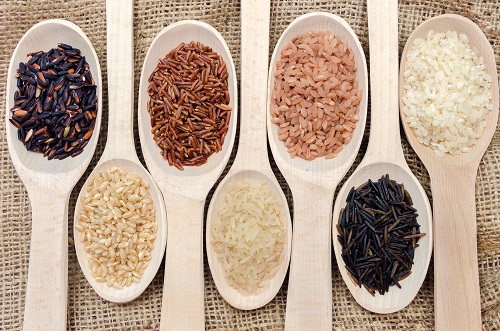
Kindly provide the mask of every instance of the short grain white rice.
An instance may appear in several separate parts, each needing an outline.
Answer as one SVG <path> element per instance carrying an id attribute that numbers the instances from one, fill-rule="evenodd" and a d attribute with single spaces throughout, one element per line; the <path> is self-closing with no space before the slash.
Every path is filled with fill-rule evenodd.
<path id="1" fill-rule="evenodd" d="M 130 173 L 119 167 L 114 167 L 96 175 L 86 188 L 76 228 L 80 233 L 80 240 L 83 244 L 84 250 L 88 255 L 87 262 L 93 276 L 99 283 L 104 283 L 109 287 L 120 289 L 139 282 L 149 264 L 157 230 L 154 205 L 149 192 L 149 185 L 136 174 Z"/>
<path id="2" fill-rule="evenodd" d="M 216 210 L 216 214 L 211 229 L 211 244 L 223 269 L 229 285 L 244 294 L 258 294 L 262 292 L 269 286 L 271 278 L 276 274 L 284 258 L 284 251 L 287 234 L 284 221 L 284 208 L 282 203 L 265 181 L 246 179 L 230 184 Z"/>
<path id="3" fill-rule="evenodd" d="M 407 56 L 407 68 L 403 74 L 404 80 L 403 112 L 406 116 L 406 121 L 415 134 L 419 142 L 431 147 L 436 155 L 443 157 L 448 153 L 454 155 L 468 152 L 481 136 L 486 126 L 486 116 L 492 108 L 490 101 L 492 97 L 490 88 L 492 79 L 485 71 L 483 58 L 478 56 L 475 50 L 471 49 L 467 35 L 449 31 L 445 33 L 435 33 L 430 30 L 425 40 L 421 38 L 416 39 Z"/>

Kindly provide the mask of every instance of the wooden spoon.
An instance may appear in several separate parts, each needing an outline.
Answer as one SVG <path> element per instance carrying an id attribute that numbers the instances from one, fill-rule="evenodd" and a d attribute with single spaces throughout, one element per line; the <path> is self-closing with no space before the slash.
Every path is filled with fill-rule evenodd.
<path id="1" fill-rule="evenodd" d="M 468 34 L 470 46 L 476 49 L 478 55 L 483 57 L 485 70 L 492 78 L 491 88 L 493 109 L 488 113 L 486 120 L 487 124 L 483 134 L 475 146 L 470 148 L 470 152 L 455 156 L 448 154 L 444 157 L 438 157 L 431 148 L 419 143 L 413 131 L 408 125 L 405 114 L 401 111 L 404 130 L 411 145 L 426 167 L 430 176 L 433 201 L 435 241 L 434 246 L 434 282 L 436 330 L 481 330 L 481 306 L 477 254 L 475 194 L 475 181 L 479 163 L 489 144 L 496 129 L 499 112 L 499 99 L 498 80 L 494 52 L 488 40 L 476 24 L 462 16 L 446 14 L 431 18 L 417 27 L 408 39 L 401 58 L 400 81 L 400 108 L 403 108 L 402 98 L 405 94 L 403 87 L 403 74 L 406 69 L 406 61 L 407 55 L 416 38 L 425 38 L 430 30 L 437 32 L 455 31 L 460 34 Z"/>
<path id="2" fill-rule="evenodd" d="M 366 309 L 378 313 L 392 313 L 405 307 L 413 300 L 425 278 L 432 251 L 432 216 L 429 202 L 424 190 L 405 162 L 400 140 L 398 106 L 398 6 L 396 0 L 370 0 L 368 4 L 368 16 L 370 59 L 371 104 L 371 121 L 369 145 L 363 160 L 339 192 L 334 206 L 333 227 L 333 243 L 338 266 L 344 281 L 357 302 Z M 400 282 L 402 289 L 393 286 L 383 295 L 376 293 L 374 297 L 363 287 L 356 286 L 351 280 L 348 275 L 341 255 L 342 249 L 337 238 L 338 234 L 337 227 L 340 211 L 346 204 L 346 198 L 351 188 L 356 187 L 364 183 L 369 179 L 375 181 L 386 174 L 399 183 L 403 183 L 405 188 L 412 197 L 413 205 L 417 210 L 418 214 L 417 220 L 420 225 L 420 231 L 427 234 L 418 241 L 419 246 L 415 251 L 414 263 L 411 276 Z"/>
<path id="3" fill-rule="evenodd" d="M 78 260 L 85 276 L 98 295 L 107 300 L 118 303 L 123 303 L 131 301 L 139 296 L 147 287 L 154 277 L 161 263 L 165 249 L 167 231 L 166 226 L 166 213 L 162 195 L 156 184 L 151 176 L 139 161 L 135 151 L 133 133 L 133 73 L 133 5 L 132 0 L 123 1 L 113 0 L 107 0 L 106 5 L 107 35 L 107 56 L 109 109 L 108 122 L 108 138 L 104 152 L 98 164 L 86 181 L 78 197 L 74 215 L 74 226 L 77 223 L 84 199 L 86 188 L 98 174 L 114 167 L 121 167 L 127 172 L 138 174 L 149 186 L 149 191 L 154 204 L 156 220 L 158 227 L 149 265 L 142 276 L 141 281 L 119 290 L 108 286 L 104 283 L 98 283 L 92 275 L 87 262 L 88 255 L 84 250 L 82 242 L 75 238 L 75 244 Z M 78 232 L 75 228 L 75 237 Z"/>
<path id="4" fill-rule="evenodd" d="M 330 233 L 333 198 L 336 187 L 352 164 L 358 152 L 362 139 L 366 120 L 368 92 L 368 77 L 364 53 L 357 37 L 346 21 L 335 15 L 327 13 L 310 13 L 299 17 L 292 22 L 283 33 L 275 47 L 271 62 L 268 81 L 267 122 L 267 129 L 270 147 L 277 164 L 292 191 L 294 204 L 294 231 L 285 323 L 285 328 L 291 330 L 332 330 L 332 307 L 331 250 Z M 281 51 L 294 37 L 310 31 L 329 31 L 345 41 L 354 52 L 357 69 L 356 77 L 363 94 L 359 107 L 359 120 L 354 131 L 352 140 L 337 157 L 330 159 L 319 158 L 312 161 L 305 160 L 297 157 L 291 159 L 283 142 L 278 139 L 278 126 L 271 122 L 270 109 L 276 64 L 281 59 Z"/>
<path id="5" fill-rule="evenodd" d="M 165 28 L 155 37 L 147 53 L 142 70 L 139 91 L 139 130 L 143 154 L 148 167 L 156 180 L 163 194 L 168 213 L 169 235 L 166 254 L 164 286 L 160 330 L 201 330 L 205 328 L 203 253 L 203 216 L 206 197 L 228 162 L 234 142 L 237 120 L 237 80 L 233 61 L 229 50 L 222 36 L 210 25 L 197 21 L 180 21 Z M 228 132 L 221 152 L 213 154 L 206 164 L 196 167 L 187 167 L 182 171 L 168 165 L 167 161 L 163 159 L 151 133 L 151 122 L 147 107 L 149 96 L 147 90 L 149 84 L 148 79 L 157 65 L 158 61 L 182 42 L 188 43 L 192 41 L 198 41 L 210 47 L 222 57 L 227 65 L 230 102 L 232 109 Z"/>
<path id="6" fill-rule="evenodd" d="M 208 211 L 206 229 L 206 243 L 208 260 L 213 278 L 220 293 L 227 302 L 235 308 L 247 310 L 259 308 L 272 300 L 280 288 L 287 272 L 290 255 L 292 232 L 290 215 L 286 199 L 271 169 L 267 153 L 267 147 L 265 128 L 266 94 L 266 81 L 268 61 L 270 4 L 269 0 L 255 0 L 241 2 L 241 28 L 242 32 L 241 47 L 241 89 L 242 93 L 241 102 L 240 136 L 237 155 L 235 161 L 228 174 L 220 184 L 215 192 Z M 211 243 L 211 226 L 216 216 L 217 207 L 230 184 L 247 178 L 265 181 L 268 185 L 281 200 L 285 209 L 284 222 L 287 233 L 287 240 L 280 268 L 270 281 L 269 287 L 261 293 L 256 295 L 244 295 L 229 285 L 225 277 L 224 272 Z"/>
<path id="7" fill-rule="evenodd" d="M 74 186 L 86 169 L 93 156 L 97 144 L 100 128 L 102 108 L 102 83 L 100 65 L 93 46 L 82 30 L 73 23 L 63 20 L 48 20 L 36 24 L 26 32 L 19 42 L 12 56 L 8 70 L 5 117 L 8 147 L 14 166 L 26 186 L 32 207 L 32 228 L 24 320 L 23 330 L 66 330 L 66 323 L 68 278 L 68 203 L 70 194 Z M 9 122 L 10 110 L 14 105 L 14 93 L 17 89 L 16 71 L 20 62 L 26 62 L 27 53 L 41 50 L 46 51 L 56 47 L 58 43 L 65 43 L 79 49 L 86 58 L 97 86 L 98 104 L 98 115 L 92 137 L 81 155 L 60 160 L 49 160 L 40 153 L 28 152 L 21 141 L 17 137 L 17 130 Z"/>

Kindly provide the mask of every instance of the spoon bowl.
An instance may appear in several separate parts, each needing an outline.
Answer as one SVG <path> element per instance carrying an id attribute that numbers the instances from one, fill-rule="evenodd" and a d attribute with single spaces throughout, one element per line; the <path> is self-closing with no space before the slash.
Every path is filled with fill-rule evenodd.
<path id="1" fill-rule="evenodd" d="M 89 254 L 84 251 L 83 245 L 79 239 L 75 240 L 76 253 L 81 268 L 87 279 L 98 295 L 109 301 L 117 303 L 126 303 L 138 297 L 146 288 L 155 276 L 164 254 L 167 234 L 166 221 L 166 213 L 161 192 L 151 176 L 140 162 L 136 154 L 134 145 L 132 119 L 133 115 L 133 33 L 132 29 L 133 15 L 133 1 L 127 1 L 107 0 L 106 5 L 107 32 L 108 84 L 109 105 L 108 138 L 104 152 L 99 162 L 87 179 L 78 197 L 75 211 L 74 224 L 76 226 L 83 203 L 86 188 L 100 172 L 116 167 L 122 167 L 126 172 L 135 173 L 144 181 L 149 184 L 149 192 L 154 203 L 157 232 L 149 264 L 139 283 L 133 283 L 128 287 L 118 290 L 103 283 L 98 283 L 93 276 L 88 264 L 88 258 Z M 79 234 L 78 230 L 74 227 L 74 233 Z"/>
<path id="2" fill-rule="evenodd" d="M 24 330 L 66 330 L 68 274 L 68 239 L 67 226 L 69 197 L 74 186 L 83 174 L 91 160 L 97 144 L 100 129 L 102 108 L 102 81 L 99 60 L 90 41 L 79 27 L 68 21 L 58 19 L 40 22 L 29 29 L 20 40 L 11 58 L 7 77 L 5 125 L 9 152 L 13 163 L 28 192 L 32 208 L 31 240 L 29 265 L 24 316 Z M 80 155 L 60 160 L 49 160 L 40 153 L 28 152 L 17 136 L 17 129 L 9 122 L 10 110 L 14 105 L 14 93 L 17 89 L 15 75 L 20 62 L 26 62 L 28 53 L 42 50 L 46 52 L 59 43 L 65 43 L 81 50 L 81 54 L 85 56 L 88 63 L 97 87 L 98 111 L 93 134 L 88 144 Z"/>
<path id="3" fill-rule="evenodd" d="M 489 41 L 479 27 L 473 22 L 466 18 L 459 15 L 451 14 L 445 14 L 429 19 L 417 27 L 411 34 L 406 42 L 401 58 L 399 91 L 400 95 L 400 109 L 404 108 L 402 98 L 405 94 L 403 84 L 403 75 L 407 65 L 407 56 L 414 42 L 418 38 L 425 38 L 429 31 L 440 32 L 455 31 L 459 34 L 465 33 L 469 38 L 469 44 L 484 60 L 484 67 L 486 71 L 492 78 L 491 88 L 492 96 L 492 109 L 488 114 L 485 120 L 487 124 L 483 134 L 474 146 L 470 148 L 470 152 L 457 155 L 452 155 L 447 153 L 445 157 L 440 157 L 436 156 L 431 148 L 423 144 L 419 143 L 413 130 L 407 125 L 406 116 L 403 111 L 400 112 L 405 133 L 412 147 L 427 167 L 431 159 L 442 165 L 453 166 L 481 159 L 490 142 L 495 131 L 498 119 L 499 107 L 498 78 L 494 53 Z"/>
<path id="4" fill-rule="evenodd" d="M 332 14 L 320 12 L 315 12 L 300 16 L 288 26 L 279 39 L 275 47 L 271 60 L 269 72 L 267 100 L 269 108 L 272 97 L 272 91 L 276 69 L 276 62 L 281 59 L 281 51 L 292 39 L 299 35 L 312 31 L 329 31 L 347 43 L 354 53 L 354 59 L 357 66 L 356 78 L 358 82 L 358 88 L 364 92 L 359 107 L 359 118 L 351 140 L 337 156 L 331 159 L 317 158 L 311 161 L 298 157 L 291 158 L 283 142 L 278 139 L 279 126 L 271 123 L 271 116 L 267 116 L 267 123 L 269 143 L 278 167 L 283 172 L 282 168 L 288 171 L 297 171 L 305 180 L 316 179 L 322 173 L 333 172 L 337 173 L 340 180 L 352 164 L 359 150 L 363 136 L 367 115 L 368 91 L 368 74 L 364 52 L 356 35 L 347 22 L 338 16 Z"/>
<path id="5" fill-rule="evenodd" d="M 368 75 L 365 56 L 358 38 L 345 20 L 333 14 L 317 12 L 303 15 L 294 20 L 282 34 L 275 47 L 271 61 L 268 79 L 267 98 L 267 133 L 270 147 L 277 165 L 285 177 L 293 195 L 294 205 L 294 233 L 287 301 L 285 328 L 289 330 L 303 330 L 309 328 L 317 330 L 331 330 L 332 310 L 331 251 L 330 233 L 332 204 L 336 187 L 353 163 L 361 145 L 367 116 L 368 86 Z M 358 89 L 362 90 L 362 98 L 359 107 L 359 120 L 356 124 L 351 140 L 335 158 L 327 159 L 323 157 L 312 160 L 307 160 L 297 157 L 291 158 L 284 143 L 278 137 L 279 126 L 272 123 L 270 113 L 276 64 L 281 58 L 281 51 L 294 37 L 312 31 L 329 31 L 344 41 L 353 52 L 357 69 L 356 74 Z"/>
<path id="6" fill-rule="evenodd" d="M 11 58 L 8 74 L 6 100 L 7 109 L 6 114 L 6 130 L 10 153 L 16 167 L 20 168 L 23 173 L 52 175 L 68 173 L 76 173 L 78 178 L 82 175 L 89 163 L 94 153 L 99 136 L 102 108 L 101 109 L 102 99 L 101 73 L 97 55 L 90 41 L 79 27 L 68 21 L 55 19 L 40 22 L 29 29 L 19 42 Z M 17 89 L 15 76 L 20 62 L 26 62 L 28 53 L 41 50 L 45 52 L 52 48 L 57 47 L 58 43 L 66 43 L 81 50 L 81 54 L 85 56 L 97 86 L 98 102 L 99 109 L 94 132 L 87 146 L 79 157 L 69 157 L 61 161 L 49 160 L 40 153 L 29 152 L 17 136 L 17 129 L 11 124 L 7 122 L 11 115 L 10 110 L 14 104 L 14 93 Z"/>
<path id="7" fill-rule="evenodd" d="M 133 283 L 129 286 L 119 290 L 113 287 L 108 286 L 104 283 L 97 282 L 93 276 L 88 263 L 89 254 L 85 252 L 83 244 L 78 238 L 80 233 L 74 227 L 75 238 L 75 247 L 79 263 L 84 274 L 90 284 L 97 294 L 106 300 L 118 303 L 124 303 L 129 302 L 137 298 L 144 291 L 154 278 L 163 258 L 165 250 L 167 230 L 165 219 L 166 219 L 166 214 L 163 201 L 163 197 L 159 189 L 150 174 L 144 169 L 140 163 L 125 159 L 112 159 L 99 163 L 92 172 L 91 176 L 88 177 L 79 194 L 75 209 L 74 226 L 78 224 L 78 217 L 82 209 L 82 202 L 85 198 L 86 187 L 92 184 L 95 175 L 115 167 L 119 167 L 123 169 L 128 173 L 132 173 L 136 174 L 145 182 L 149 185 L 149 191 L 155 207 L 155 218 L 158 225 L 157 230 L 157 237 L 154 242 L 149 265 L 138 283 Z"/>
<path id="8" fill-rule="evenodd" d="M 468 19 L 458 15 L 446 14 L 429 19 L 417 27 L 408 39 L 401 57 L 399 90 L 401 115 L 404 130 L 409 142 L 428 170 L 430 177 L 433 200 L 434 224 L 434 285 L 436 330 L 482 330 L 479 278 L 477 255 L 475 184 L 479 164 L 495 132 L 499 114 L 499 98 L 498 79 L 494 52 L 487 38 L 476 24 Z M 425 38 L 430 30 L 440 32 L 455 31 L 460 34 L 465 33 L 469 39 L 469 44 L 484 61 L 484 69 L 491 77 L 492 109 L 486 116 L 486 128 L 469 152 L 458 155 L 447 154 L 443 157 L 437 156 L 431 148 L 420 143 L 407 122 L 403 111 L 404 83 L 404 73 L 407 67 L 407 56 L 416 38 Z"/>
<path id="9" fill-rule="evenodd" d="M 432 239 L 431 212 L 429 203 L 425 192 L 420 184 L 406 166 L 397 163 L 377 162 L 365 162 L 359 166 L 342 187 L 337 196 L 334 207 L 332 233 L 334 250 L 339 270 L 344 281 L 356 301 L 364 308 L 377 313 L 390 313 L 395 312 L 407 306 L 414 298 L 421 286 L 425 278 L 432 253 Z M 420 225 L 420 233 L 427 233 L 417 241 L 419 246 L 415 251 L 414 262 L 411 275 L 400 282 L 401 290 L 394 285 L 383 296 L 377 293 L 374 297 L 363 287 L 359 287 L 351 281 L 342 258 L 342 248 L 337 238 L 339 234 L 336 226 L 340 217 L 340 211 L 345 207 L 347 197 L 351 188 L 360 186 L 369 180 L 375 181 L 388 173 L 390 178 L 403 185 L 413 199 L 413 206 L 418 212 L 417 220 Z"/>
<path id="10" fill-rule="evenodd" d="M 400 141 L 398 107 L 397 77 L 398 73 L 398 6 L 396 0 L 373 0 L 368 3 L 368 18 L 370 57 L 371 111 L 371 122 L 369 143 L 366 154 L 358 167 L 340 190 L 335 203 L 333 216 L 332 237 L 338 267 L 343 279 L 354 298 L 361 306 L 373 312 L 382 314 L 393 313 L 407 306 L 413 299 L 422 285 L 426 275 L 432 251 L 432 218 L 430 205 L 426 194 L 418 180 L 412 173 L 406 163 Z M 370 179 L 374 182 L 387 173 L 392 180 L 402 183 L 411 196 L 418 214 L 417 220 L 421 231 L 427 234 L 418 241 L 419 247 L 415 249 L 415 254 L 410 276 L 401 281 L 401 289 L 393 285 L 383 296 L 377 293 L 373 296 L 363 287 L 356 286 L 349 277 L 342 256 L 342 248 L 337 238 L 338 234 L 337 226 L 340 215 L 340 210 L 345 207 L 347 195 L 352 187 L 357 187 Z"/>
<path id="11" fill-rule="evenodd" d="M 231 54 L 223 38 L 217 30 L 205 23 L 193 20 L 184 20 L 172 24 L 165 28 L 156 36 L 147 52 L 144 62 L 141 76 L 139 98 L 139 132 L 145 159 L 149 168 L 159 169 L 172 180 L 178 177 L 180 181 L 190 177 L 195 177 L 213 173 L 219 174 L 224 167 L 231 153 L 236 132 L 237 114 L 237 79 Z M 179 171 L 176 167 L 170 166 L 160 153 L 160 149 L 152 138 L 150 120 L 147 105 L 149 98 L 147 91 L 149 85 L 148 78 L 157 66 L 159 59 L 164 58 L 166 54 L 178 46 L 181 42 L 188 43 L 192 41 L 198 41 L 205 45 L 209 46 L 223 58 L 226 63 L 229 75 L 228 80 L 228 88 L 231 99 L 229 104 L 233 109 L 225 143 L 222 147 L 222 151 L 213 154 L 208 158 L 208 162 L 200 166 L 185 167 L 183 171 Z M 179 189 L 184 192 L 191 191 L 191 188 L 179 183 Z M 204 198 L 208 192 L 195 192 Z M 206 185 L 211 187 L 215 182 Z M 156 178 L 155 170 L 151 170 Z"/>
<path id="12" fill-rule="evenodd" d="M 224 179 L 219 185 L 212 198 L 207 215 L 206 232 L 206 238 L 207 256 L 213 279 L 222 297 L 235 308 L 246 310 L 255 309 L 262 306 L 272 300 L 281 287 L 288 269 L 288 262 L 290 258 L 292 235 L 292 229 L 289 209 L 284 193 L 274 177 L 270 177 L 264 172 L 252 170 L 240 170 L 228 175 Z M 231 184 L 246 179 L 250 179 L 264 181 L 271 188 L 278 200 L 282 201 L 284 207 L 283 214 L 285 217 L 284 224 L 287 235 L 286 242 L 281 259 L 281 266 L 277 272 L 272 278 L 268 287 L 261 293 L 254 295 L 247 295 L 243 294 L 229 284 L 225 276 L 222 264 L 218 260 L 217 255 L 211 243 L 211 228 L 216 216 L 217 206 L 221 203 L 226 191 Z"/>
<path id="13" fill-rule="evenodd" d="M 237 80 L 234 64 L 229 50 L 223 38 L 217 30 L 205 23 L 192 20 L 187 20 L 172 24 L 162 30 L 154 39 L 145 57 L 140 80 L 139 93 L 138 125 L 142 151 L 147 165 L 162 192 L 168 213 L 168 220 L 169 235 L 166 254 L 164 287 L 162 304 L 160 330 L 205 329 L 203 254 L 203 216 L 206 197 L 227 164 L 233 147 L 236 132 L 238 99 Z M 229 105 L 232 109 L 229 127 L 221 151 L 210 156 L 207 163 L 196 167 L 186 167 L 181 171 L 171 165 L 163 158 L 151 132 L 151 121 L 147 105 L 149 100 L 148 89 L 149 84 L 148 79 L 160 60 L 182 42 L 187 43 L 196 41 L 210 47 L 225 60 L 228 73 L 228 90 L 230 97 Z"/>
<path id="14" fill-rule="evenodd" d="M 208 260 L 213 279 L 220 293 L 229 304 L 238 309 L 249 310 L 258 308 L 263 306 L 273 299 L 281 286 L 287 271 L 290 257 L 292 228 L 290 215 L 286 199 L 271 169 L 268 158 L 265 127 L 266 95 L 266 79 L 268 62 L 270 1 L 266 0 L 258 1 L 244 1 L 241 5 L 241 28 L 242 32 L 241 47 L 241 104 L 240 135 L 237 156 L 229 172 L 218 186 L 210 203 L 206 226 L 206 243 Z M 212 244 L 211 228 L 215 218 L 217 207 L 230 184 L 245 179 L 254 179 L 263 180 L 271 189 L 282 204 L 284 209 L 283 220 L 287 238 L 282 254 L 278 271 L 271 277 L 269 286 L 262 292 L 258 294 L 243 294 L 229 285 Z"/>

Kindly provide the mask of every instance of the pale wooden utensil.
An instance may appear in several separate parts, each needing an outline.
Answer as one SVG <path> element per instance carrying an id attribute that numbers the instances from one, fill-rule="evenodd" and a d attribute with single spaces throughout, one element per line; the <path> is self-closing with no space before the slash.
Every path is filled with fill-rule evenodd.
<path id="1" fill-rule="evenodd" d="M 93 156 L 97 144 L 100 128 L 102 108 L 102 80 L 99 62 L 93 46 L 82 30 L 73 23 L 63 20 L 48 20 L 36 24 L 25 33 L 15 49 L 10 62 L 7 81 L 5 121 L 8 147 L 13 163 L 27 189 L 32 208 L 32 220 L 30 253 L 23 330 L 66 330 L 66 324 L 68 277 L 68 203 L 70 194 L 74 186 L 86 169 Z M 21 141 L 17 139 L 17 129 L 9 122 L 10 110 L 14 105 L 14 93 L 17 89 L 16 71 L 20 62 L 26 62 L 28 53 L 42 50 L 46 52 L 57 47 L 58 43 L 65 43 L 79 49 L 86 58 L 97 86 L 98 104 L 98 115 L 92 137 L 81 155 L 60 160 L 49 160 L 40 153 L 28 152 Z"/>
<path id="2" fill-rule="evenodd" d="M 227 302 L 235 308 L 247 310 L 259 308 L 272 300 L 280 288 L 287 272 L 290 255 L 292 232 L 290 214 L 286 199 L 271 169 L 268 158 L 265 128 L 266 94 L 266 83 L 268 60 L 270 4 L 269 0 L 255 0 L 241 2 L 241 29 L 242 33 L 241 46 L 241 109 L 240 132 L 238 151 L 235 161 L 228 174 L 219 185 L 211 201 L 207 217 L 206 238 L 207 256 L 213 278 L 220 293 Z M 245 295 L 229 285 L 225 277 L 224 272 L 211 243 L 211 228 L 217 207 L 230 184 L 244 179 L 263 180 L 273 190 L 275 195 L 281 200 L 284 208 L 284 223 L 287 233 L 287 237 L 280 268 L 272 278 L 268 287 L 261 294 L 251 295 Z"/>
<path id="3" fill-rule="evenodd" d="M 499 111 L 499 100 L 498 79 L 494 52 L 488 40 L 478 26 L 470 20 L 458 15 L 447 14 L 431 18 L 417 27 L 407 40 L 401 59 L 400 82 L 399 86 L 401 115 L 405 132 L 411 145 L 426 167 L 430 176 L 433 201 L 435 241 L 434 246 L 434 282 L 436 330 L 481 330 L 481 308 L 477 252 L 475 194 L 475 181 L 479 163 L 489 144 L 496 129 Z M 403 74 L 406 69 L 406 57 L 416 38 L 425 38 L 430 30 L 438 32 L 454 31 L 467 34 L 472 48 L 477 50 L 477 54 L 483 57 L 485 70 L 492 78 L 491 90 L 493 107 L 486 119 L 487 124 L 483 134 L 474 146 L 470 148 L 470 152 L 455 156 L 448 154 L 444 157 L 438 157 L 431 148 L 419 143 L 413 131 L 405 121 L 406 117 L 402 110 L 403 106 L 402 98 L 405 94 L 403 87 Z"/>
<path id="4" fill-rule="evenodd" d="M 267 121 L 267 130 L 270 146 L 277 165 L 285 177 L 293 195 L 294 211 L 294 225 L 293 244 L 287 300 L 285 328 L 289 330 L 332 330 L 332 306 L 331 229 L 331 218 L 334 192 L 339 182 L 353 163 L 361 144 L 366 120 L 368 92 L 368 77 L 365 57 L 359 40 L 346 21 L 335 15 L 327 13 L 310 13 L 295 19 L 282 34 L 275 48 L 271 61 L 268 80 Z M 359 107 L 359 120 L 354 131 L 352 140 L 337 157 L 330 159 L 319 158 L 312 161 L 305 160 L 298 157 L 291 159 L 283 142 L 278 139 L 278 126 L 271 122 L 270 109 L 276 64 L 281 58 L 281 51 L 294 37 L 310 31 L 328 31 L 345 41 L 353 51 L 357 68 L 356 78 L 363 95 Z"/>
<path id="5" fill-rule="evenodd" d="M 121 167 L 127 172 L 136 174 L 149 184 L 149 191 L 154 204 L 157 227 L 157 233 L 149 265 L 142 276 L 141 281 L 119 290 L 96 281 L 92 275 L 87 262 L 88 257 L 79 238 L 79 232 L 74 227 L 76 253 L 82 270 L 90 284 L 99 295 L 106 300 L 118 303 L 123 303 L 131 301 L 139 296 L 147 287 L 154 277 L 162 260 L 165 250 L 167 232 L 166 223 L 166 213 L 162 195 L 152 177 L 141 164 L 135 152 L 133 133 L 133 109 L 134 101 L 133 84 L 134 80 L 133 75 L 133 0 L 122 1 L 114 0 L 106 0 L 107 41 L 108 97 L 108 137 L 104 152 L 96 167 L 86 181 L 79 194 L 75 210 L 74 226 L 76 225 L 82 206 L 87 185 L 91 184 L 95 176 L 114 167 Z"/>
<path id="6" fill-rule="evenodd" d="M 164 286 L 160 330 L 202 330 L 205 326 L 203 254 L 203 216 L 206 197 L 228 162 L 234 142 L 237 120 L 237 80 L 233 61 L 229 50 L 222 36 L 210 25 L 197 21 L 180 21 L 165 28 L 155 37 L 147 53 L 142 70 L 139 92 L 139 130 L 143 154 L 147 165 L 162 191 L 167 209 L 169 234 L 166 254 Z M 147 90 L 149 84 L 148 79 L 158 64 L 159 59 L 163 58 L 182 42 L 187 43 L 197 41 L 210 47 L 222 57 L 227 65 L 230 102 L 232 109 L 228 132 L 221 152 L 212 154 L 207 163 L 197 167 L 185 167 L 182 172 L 170 165 L 163 158 L 151 132 L 150 117 L 147 107 L 149 96 Z"/>
<path id="7" fill-rule="evenodd" d="M 367 151 L 362 161 L 355 171 L 340 190 L 335 203 L 333 221 L 333 242 L 337 263 L 343 279 L 356 301 L 365 308 L 376 313 L 390 313 L 400 310 L 409 304 L 418 292 L 425 278 L 432 251 L 432 218 L 430 205 L 424 190 L 405 162 L 400 138 L 398 108 L 398 6 L 396 0 L 370 0 L 368 4 L 368 16 L 370 63 L 371 105 L 371 122 L 369 143 Z M 402 183 L 411 196 L 414 206 L 417 210 L 418 214 L 417 220 L 420 225 L 420 231 L 427 234 L 418 241 L 419 247 L 415 251 L 414 263 L 411 275 L 400 282 L 402 289 L 393 286 L 383 296 L 377 293 L 373 297 L 365 288 L 356 286 L 348 276 L 341 254 L 342 248 L 337 238 L 338 234 L 337 227 L 340 211 L 346 204 L 346 198 L 351 188 L 356 187 L 364 183 L 369 179 L 375 181 L 386 174 L 398 183 Z"/>

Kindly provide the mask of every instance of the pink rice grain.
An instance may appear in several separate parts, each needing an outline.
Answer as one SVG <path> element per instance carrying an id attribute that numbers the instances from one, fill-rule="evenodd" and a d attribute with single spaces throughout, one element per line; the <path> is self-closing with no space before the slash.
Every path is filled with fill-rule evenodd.
<path id="1" fill-rule="evenodd" d="M 362 91 L 358 89 L 358 83 L 356 79 L 356 67 L 353 52 L 344 41 L 329 32 L 311 32 L 297 36 L 281 50 L 281 58 L 276 64 L 271 104 L 271 122 L 279 127 L 278 138 L 283 141 L 291 157 L 297 156 L 307 160 L 311 160 L 321 157 L 328 159 L 334 158 L 342 151 L 343 147 L 351 141 L 353 132 L 359 119 L 359 105 L 361 101 Z"/>

